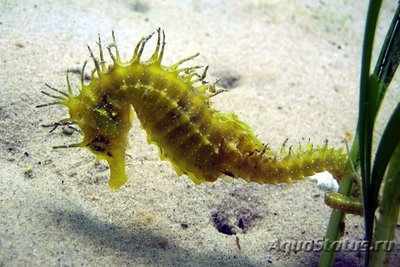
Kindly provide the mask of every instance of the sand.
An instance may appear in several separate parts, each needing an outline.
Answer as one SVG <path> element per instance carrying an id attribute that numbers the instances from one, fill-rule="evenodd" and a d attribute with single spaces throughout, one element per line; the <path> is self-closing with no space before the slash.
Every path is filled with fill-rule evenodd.
<path id="1" fill-rule="evenodd" d="M 118 191 L 111 191 L 107 186 L 109 171 L 105 162 L 95 163 L 93 154 L 83 149 L 52 149 L 52 146 L 77 142 L 81 137 L 75 133 L 60 129 L 52 133 L 39 125 L 53 122 L 67 116 L 66 110 L 58 106 L 36 109 L 36 105 L 49 102 L 40 92 L 46 82 L 57 88 L 65 88 L 66 69 L 78 70 L 88 58 L 86 43 L 94 47 L 99 32 L 105 43 L 110 43 L 113 28 L 123 57 L 129 58 L 137 41 L 160 26 L 165 30 L 167 41 L 164 63 L 169 64 L 197 52 L 202 53 L 193 64 L 210 65 L 208 81 L 224 76 L 223 85 L 229 87 L 229 91 L 214 98 L 214 106 L 225 112 L 234 112 L 252 127 L 259 138 L 276 151 L 287 137 L 290 144 L 306 143 L 309 137 L 314 144 L 322 144 L 326 138 L 333 147 L 344 147 L 343 137 L 354 132 L 357 116 L 359 68 L 363 29 L 367 5 L 366 1 L 300 1 L 157 1 L 18 1 L 4 0 L 0 2 L 0 50 L 1 58 L 0 85 L 0 161 L 0 266 L 316 266 L 320 252 L 312 251 L 287 252 L 269 248 L 278 241 L 318 241 L 324 236 L 331 210 L 324 203 L 324 192 L 317 188 L 315 181 L 308 179 L 288 185 L 268 185 L 248 184 L 241 180 L 194 185 L 186 176 L 178 177 L 169 163 L 159 159 L 156 147 L 147 145 L 145 133 L 136 119 L 131 131 L 127 162 L 128 183 Z M 363 218 L 349 215 L 346 220 L 345 239 L 360 241 L 363 237 Z M 362 253 L 355 251 L 338 252 L 337 266 L 362 266 Z M 377 42 L 381 43 L 395 5 L 386 1 L 381 18 Z M 237 235 L 226 235 L 216 229 L 214 221 L 224 220 L 231 225 L 238 225 L 240 217 L 245 224 L 245 231 L 235 228 Z M 389 102 L 383 107 L 382 120 L 399 98 L 398 91 L 389 93 Z M 156 42 L 152 40 L 145 52 L 148 57 Z M 74 89 L 78 88 L 79 76 L 72 75 Z M 239 238 L 240 250 L 235 238 Z"/>

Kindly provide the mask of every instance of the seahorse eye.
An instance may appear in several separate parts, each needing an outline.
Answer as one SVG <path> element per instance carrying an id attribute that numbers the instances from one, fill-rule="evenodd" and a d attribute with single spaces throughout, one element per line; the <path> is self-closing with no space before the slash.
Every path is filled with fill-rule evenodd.
<path id="1" fill-rule="evenodd" d="M 96 136 L 96 138 L 92 141 L 87 144 L 88 147 L 92 150 L 97 153 L 103 153 L 107 151 L 107 146 L 109 143 L 108 139 L 106 137 L 102 136 Z"/>

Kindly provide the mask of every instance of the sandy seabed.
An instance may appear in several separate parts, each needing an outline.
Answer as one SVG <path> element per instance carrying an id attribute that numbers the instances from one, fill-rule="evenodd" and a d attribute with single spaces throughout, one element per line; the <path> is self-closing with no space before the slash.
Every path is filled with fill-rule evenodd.
<path id="1" fill-rule="evenodd" d="M 88 56 L 86 43 L 94 47 L 99 32 L 105 43 L 110 43 L 113 28 L 123 58 L 129 58 L 137 41 L 160 26 L 165 30 L 167 41 L 164 64 L 171 64 L 187 56 L 201 52 L 192 64 L 209 66 L 208 81 L 223 77 L 222 84 L 230 91 L 214 97 L 214 107 L 225 112 L 234 112 L 252 127 L 261 140 L 277 151 L 285 139 L 291 144 L 306 143 L 309 137 L 312 143 L 322 144 L 326 138 L 333 147 L 344 147 L 343 138 L 354 131 L 357 117 L 358 88 L 360 56 L 367 1 L 244 1 L 133 1 L 21 1 L 1 0 L 0 5 L 0 97 L 0 266 L 317 266 L 319 251 L 289 252 L 270 248 L 274 243 L 298 240 L 309 242 L 320 240 L 324 236 L 331 210 L 324 204 L 324 193 L 316 187 L 315 182 L 308 179 L 288 185 L 267 185 L 249 184 L 241 181 L 206 183 L 196 186 L 185 176 L 178 178 L 169 163 L 159 159 L 156 147 L 147 145 L 145 133 L 136 119 L 131 131 L 127 162 L 128 183 L 118 191 L 108 189 L 108 166 L 102 162 L 95 163 L 94 156 L 85 149 L 53 150 L 52 146 L 77 142 L 82 137 L 65 129 L 50 133 L 39 125 L 56 121 L 67 116 L 66 110 L 58 106 L 36 109 L 36 105 L 49 101 L 40 92 L 46 82 L 57 88 L 65 88 L 66 69 L 79 70 Z M 344 240 L 361 241 L 363 237 L 363 218 L 348 215 Z M 337 266 L 362 266 L 363 253 L 356 251 L 340 251 L 337 257 Z M 377 40 L 381 43 L 396 4 L 385 0 Z M 398 91 L 389 93 L 387 102 L 382 110 L 382 121 L 399 98 Z M 225 235 L 215 228 L 216 219 L 236 228 L 237 235 Z M 149 56 L 155 45 L 154 39 L 144 53 Z M 79 75 L 72 75 L 75 91 L 79 83 Z M 399 261 L 398 250 L 393 266 Z M 400 85 L 398 77 L 392 87 Z"/>

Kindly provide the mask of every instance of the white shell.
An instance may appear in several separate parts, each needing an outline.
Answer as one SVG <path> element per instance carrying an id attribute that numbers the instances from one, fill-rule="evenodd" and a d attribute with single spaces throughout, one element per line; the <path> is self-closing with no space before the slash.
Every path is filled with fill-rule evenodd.
<path id="1" fill-rule="evenodd" d="M 325 171 L 325 172 L 318 173 L 312 176 L 310 176 L 310 178 L 317 181 L 317 185 L 319 189 L 326 191 L 334 191 L 336 192 L 338 190 L 339 186 L 337 182 L 329 172 Z"/>

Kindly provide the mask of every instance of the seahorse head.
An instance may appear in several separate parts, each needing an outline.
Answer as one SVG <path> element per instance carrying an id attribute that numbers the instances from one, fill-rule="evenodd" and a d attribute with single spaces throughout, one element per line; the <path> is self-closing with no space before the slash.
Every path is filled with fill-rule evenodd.
<path id="1" fill-rule="evenodd" d="M 108 83 L 104 83 L 100 86 L 95 79 L 90 84 L 84 85 L 78 95 L 69 96 L 63 103 L 68 109 L 70 116 L 69 120 L 72 121 L 78 125 L 83 136 L 83 140 L 75 146 L 85 147 L 95 154 L 97 160 L 105 159 L 109 163 L 111 175 L 109 183 L 110 187 L 114 189 L 120 188 L 127 180 L 127 176 L 125 172 L 125 150 L 129 147 L 128 138 L 128 133 L 131 127 L 133 115 L 131 106 L 126 97 L 121 90 L 115 90 L 116 84 Z M 108 89 L 104 86 L 109 84 Z"/>

